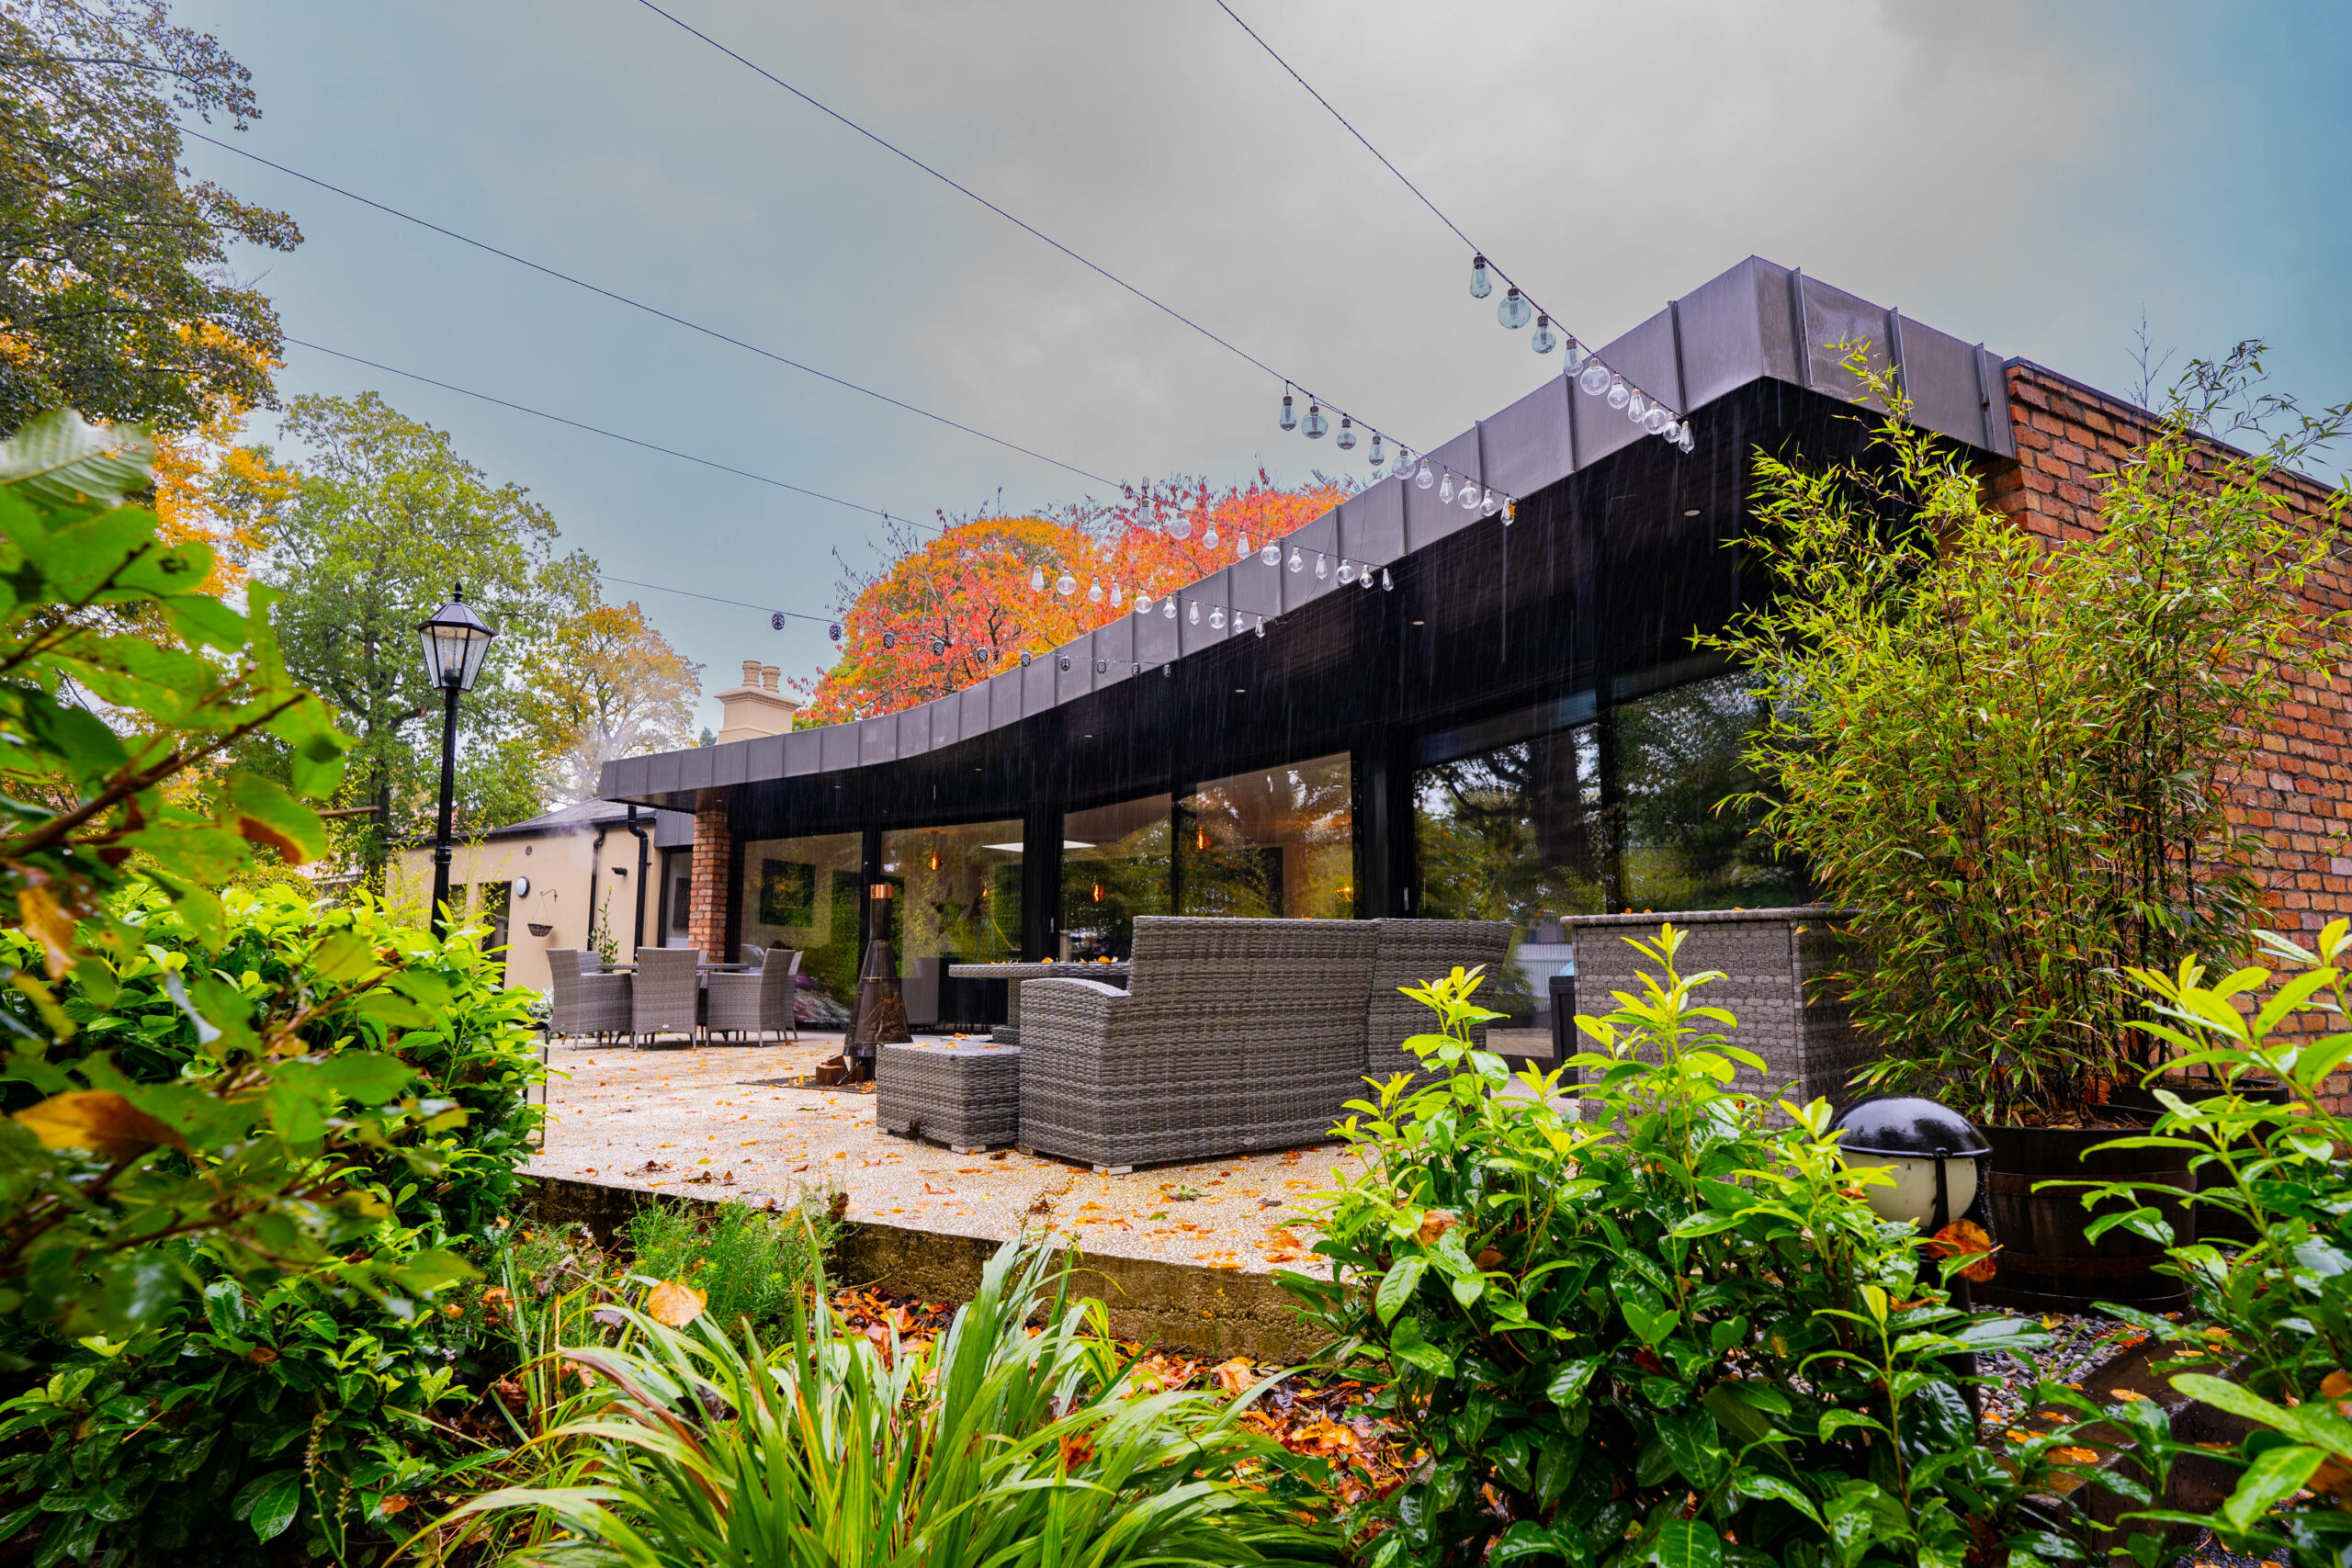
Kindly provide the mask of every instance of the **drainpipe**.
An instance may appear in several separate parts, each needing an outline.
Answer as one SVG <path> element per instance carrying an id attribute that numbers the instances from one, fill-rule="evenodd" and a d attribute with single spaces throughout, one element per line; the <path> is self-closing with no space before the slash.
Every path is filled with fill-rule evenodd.
<path id="1" fill-rule="evenodd" d="M 596 829 L 592 853 L 591 879 L 588 887 L 588 915 L 586 945 L 589 952 L 594 953 L 596 949 L 596 922 L 598 907 L 596 899 L 596 883 L 601 865 L 601 853 L 608 829 L 600 825 Z"/>
<path id="2" fill-rule="evenodd" d="M 626 830 L 636 839 L 638 846 L 636 903 L 633 946 L 641 948 L 644 944 L 645 892 L 650 853 L 650 840 L 644 828 L 640 825 L 638 806 L 632 802 L 628 807 Z"/>

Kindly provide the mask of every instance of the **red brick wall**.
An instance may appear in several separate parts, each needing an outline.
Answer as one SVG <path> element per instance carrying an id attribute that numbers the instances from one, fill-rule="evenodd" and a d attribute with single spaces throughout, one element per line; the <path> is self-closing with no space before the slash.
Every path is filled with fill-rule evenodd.
<path id="1" fill-rule="evenodd" d="M 2337 915 L 2352 915 L 2352 661 L 2335 667 L 2334 688 L 2299 682 L 2273 732 L 2262 739 L 2263 760 L 2234 792 L 2245 821 L 2261 830 L 2268 845 L 2267 899 L 2280 931 L 2314 931 Z M 2102 476 L 2113 472 L 2148 428 L 2145 412 L 2027 363 L 2010 366 L 2007 378 L 2019 463 L 1991 479 L 1994 503 L 2034 534 L 2056 543 L 2086 538 L 2096 533 Z M 2352 604 L 2352 565 L 2339 548 L 2306 590 L 2313 604 L 2335 611 Z M 2321 488 L 2290 478 L 2278 487 L 2284 502 L 2314 520 L 2326 502 Z M 2339 1096 L 2339 1109 L 2352 1111 L 2352 1095 Z"/>
<path id="2" fill-rule="evenodd" d="M 734 956 L 728 949 L 729 904 L 733 895 L 730 870 L 732 841 L 727 791 L 705 790 L 697 797 L 687 931 L 692 942 L 713 962 L 726 962 Z"/>

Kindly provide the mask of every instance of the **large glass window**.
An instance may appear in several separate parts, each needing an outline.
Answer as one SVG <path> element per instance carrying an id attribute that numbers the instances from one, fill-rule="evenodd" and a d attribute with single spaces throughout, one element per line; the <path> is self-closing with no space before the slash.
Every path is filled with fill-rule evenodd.
<path id="1" fill-rule="evenodd" d="M 1069 958 L 1130 957 L 1135 916 L 1170 913 L 1170 861 L 1171 795 L 1162 794 L 1131 801 L 1065 814 L 1060 925 Z"/>
<path id="2" fill-rule="evenodd" d="M 1023 824 L 1016 819 L 885 832 L 882 839 L 883 880 L 892 885 L 891 930 L 910 1022 L 920 1027 L 980 1021 L 957 1015 L 969 1011 L 966 987 L 946 984 L 948 964 L 1018 959 L 1022 951 Z"/>
<path id="3" fill-rule="evenodd" d="M 1345 753 L 1203 783 L 1180 804 L 1176 814 L 1178 913 L 1208 916 L 1343 919 L 1354 916 L 1352 783 L 1350 760 Z"/>
<path id="4" fill-rule="evenodd" d="M 1747 677 L 1729 674 L 1677 687 L 1611 709 L 1623 824 L 1623 908 L 1657 911 L 1787 906 L 1805 901 L 1799 869 L 1776 858 L 1756 829 L 1757 811 L 1722 803 L 1756 788 L 1756 779 L 1740 759 L 1745 738 L 1758 721 L 1756 699 L 1747 694 Z"/>
<path id="5" fill-rule="evenodd" d="M 863 835 L 851 832 L 747 841 L 743 854 L 744 881 L 740 922 L 742 942 L 758 946 L 782 945 L 802 951 L 804 1018 L 821 1026 L 844 1022 L 854 999 L 860 960 L 859 938 Z"/>

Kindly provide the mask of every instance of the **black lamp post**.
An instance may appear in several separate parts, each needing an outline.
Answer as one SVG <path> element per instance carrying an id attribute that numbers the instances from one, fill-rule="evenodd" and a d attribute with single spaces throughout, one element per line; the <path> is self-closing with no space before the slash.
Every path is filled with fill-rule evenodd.
<path id="1" fill-rule="evenodd" d="M 459 694 L 471 688 L 481 668 L 489 644 L 496 635 L 463 603 L 461 583 L 455 588 L 452 599 L 419 627 L 429 679 L 445 693 L 445 716 L 430 923 L 435 939 L 447 933 L 446 905 L 449 891 L 456 729 Z"/>

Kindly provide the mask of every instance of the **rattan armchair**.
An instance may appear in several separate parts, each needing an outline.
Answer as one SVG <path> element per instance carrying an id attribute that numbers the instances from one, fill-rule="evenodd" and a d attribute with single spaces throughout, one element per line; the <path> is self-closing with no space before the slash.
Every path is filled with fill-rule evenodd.
<path id="1" fill-rule="evenodd" d="M 668 1032 L 685 1032 L 691 1043 L 699 1041 L 697 1018 L 702 955 L 697 950 L 646 947 L 638 950 L 631 995 L 630 1031 L 633 1043 Z"/>
<path id="2" fill-rule="evenodd" d="M 797 1038 L 794 1002 L 802 953 L 797 949 L 767 949 L 758 970 L 742 973 L 713 973 L 708 976 L 707 1029 L 711 1035 L 745 1033 L 762 1036 L 779 1032 L 790 1041 Z"/>
<path id="3" fill-rule="evenodd" d="M 1365 1007 L 1379 931 L 1367 921 L 1137 917 L 1128 991 L 1081 979 L 1040 978 L 1023 983 L 1019 1141 L 1025 1147 L 1110 1170 L 1324 1142 L 1346 1100 L 1363 1092 Z"/>
<path id="4" fill-rule="evenodd" d="M 1438 1015 L 1423 1004 L 1402 995 L 1399 988 L 1447 976 L 1454 967 L 1486 966 L 1485 981 L 1472 1000 L 1491 1003 L 1501 980 L 1500 970 L 1509 958 L 1512 927 L 1509 922 L 1406 919 L 1385 919 L 1373 922 L 1380 931 L 1366 1012 L 1366 1077 L 1382 1081 L 1400 1071 L 1421 1077 L 1419 1058 L 1402 1047 L 1408 1036 L 1442 1032 Z M 1473 1030 L 1474 1040 L 1484 1049 L 1487 1032 L 1483 1024 Z"/>
<path id="5" fill-rule="evenodd" d="M 551 985 L 551 1034 L 560 1038 L 604 1038 L 628 1031 L 631 1024 L 631 979 L 627 975 L 604 975 L 587 967 L 595 955 L 578 950 L 548 949 L 548 953 Z"/>

